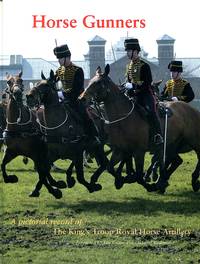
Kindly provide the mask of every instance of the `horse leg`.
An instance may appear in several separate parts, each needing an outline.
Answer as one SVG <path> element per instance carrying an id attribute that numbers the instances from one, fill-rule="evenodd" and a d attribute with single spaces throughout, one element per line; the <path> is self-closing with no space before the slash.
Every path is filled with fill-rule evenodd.
<path id="1" fill-rule="evenodd" d="M 62 192 L 58 189 L 51 186 L 48 180 L 51 178 L 53 179 L 50 173 L 50 167 L 48 162 L 45 163 L 44 158 L 43 156 L 42 159 L 39 159 L 35 161 L 35 166 L 36 164 L 37 171 L 39 175 L 39 181 L 36 186 L 35 190 L 32 193 L 34 194 L 32 195 L 33 197 L 35 193 L 35 197 L 39 196 L 39 192 L 43 184 L 44 184 L 50 194 L 51 193 L 56 199 L 60 199 L 62 196 Z"/>
<path id="2" fill-rule="evenodd" d="M 103 171 L 105 171 L 107 167 L 108 161 L 108 160 L 104 152 L 104 150 L 103 145 L 100 145 L 95 148 L 94 154 L 96 161 L 99 166 L 99 167 L 94 173 L 91 178 L 91 182 L 89 182 L 93 185 L 94 183 L 95 185 Z M 99 187 L 101 187 L 102 188 L 100 184 L 99 183 Z"/>
<path id="3" fill-rule="evenodd" d="M 158 165 L 159 165 L 157 160 L 156 159 L 156 155 L 153 155 L 151 161 L 151 163 L 146 172 L 144 176 L 144 180 L 147 182 L 150 182 L 151 180 L 151 175 L 153 172 L 153 180 L 156 181 L 157 179 L 157 171 Z"/>
<path id="4" fill-rule="evenodd" d="M 124 166 L 126 162 L 125 159 L 121 161 L 116 171 L 116 172 L 118 175 L 122 175 L 122 171 Z"/>
<path id="5" fill-rule="evenodd" d="M 167 180 L 169 180 L 171 175 L 172 175 L 175 170 L 181 165 L 183 161 L 181 157 L 177 154 L 177 156 L 172 159 L 171 158 L 169 163 L 168 161 L 169 164 L 166 164 L 167 169 L 166 172 L 166 176 Z"/>
<path id="6" fill-rule="evenodd" d="M 155 184 L 151 184 L 151 185 L 145 182 L 144 177 L 143 179 L 144 173 L 143 171 L 144 167 L 144 161 L 145 153 L 143 152 L 139 152 L 134 155 L 136 171 L 136 179 L 137 183 L 143 186 L 146 190 L 150 192 L 152 191 L 156 191 L 157 189 Z"/>
<path id="7" fill-rule="evenodd" d="M 93 191 L 97 191 L 101 189 L 101 186 L 97 184 L 91 184 L 86 181 L 84 177 L 83 164 L 83 160 L 82 155 L 79 155 L 75 161 L 74 159 L 75 170 L 76 168 L 77 178 L 78 182 L 86 187 L 90 193 L 95 192 Z"/>
<path id="8" fill-rule="evenodd" d="M 115 171 L 114 166 L 119 162 L 122 160 L 122 155 L 121 151 L 115 150 L 114 149 L 110 160 L 107 166 L 107 169 L 110 174 L 114 176 L 115 180 L 115 185 L 116 189 L 121 189 L 124 183 L 124 180 L 122 176 Z"/>
<path id="9" fill-rule="evenodd" d="M 68 188 L 72 188 L 75 184 L 76 182 L 74 178 L 73 176 L 72 178 L 72 174 L 74 166 L 74 162 L 72 161 L 66 172 L 66 178 L 67 186 Z"/>
<path id="10" fill-rule="evenodd" d="M 50 167 L 48 172 L 48 168 L 45 174 L 48 180 L 49 184 L 51 184 L 53 186 L 62 189 L 60 188 L 65 188 L 67 187 L 65 182 L 63 181 L 55 181 L 51 175 L 50 172 Z M 30 193 L 29 197 L 39 197 L 40 193 L 40 189 L 42 188 L 43 183 L 41 179 L 40 178 L 36 185 L 35 189 Z M 38 170 L 38 166 L 36 161 L 35 166 L 37 172 Z M 59 191 L 57 197 L 59 198 Z"/>
<path id="11" fill-rule="evenodd" d="M 83 166 L 86 168 L 90 168 L 90 167 L 87 160 L 87 155 L 84 150 L 83 155 Z"/>
<path id="12" fill-rule="evenodd" d="M 6 170 L 6 165 L 12 160 L 19 155 L 15 153 L 15 152 L 8 148 L 6 148 L 6 150 L 4 154 L 3 160 L 1 165 L 2 175 L 5 183 L 14 183 L 18 182 L 18 179 L 16 175 L 7 175 Z"/>
<path id="13" fill-rule="evenodd" d="M 200 175 L 200 151 L 195 153 L 197 153 L 197 155 L 198 161 L 194 172 L 192 174 L 192 185 L 194 192 L 197 192 L 200 188 L 200 181 L 198 179 Z"/>
<path id="14" fill-rule="evenodd" d="M 36 185 L 34 190 L 29 194 L 29 197 L 39 197 L 40 195 L 40 189 L 42 188 L 43 182 L 40 180 L 39 180 Z"/>
<path id="15" fill-rule="evenodd" d="M 49 173 L 47 170 L 46 175 L 48 179 L 48 181 L 51 185 L 60 189 L 66 188 L 67 186 L 65 182 L 65 181 L 60 180 L 56 181 L 51 175 L 49 170 Z M 37 162 L 35 162 L 34 167 L 36 171 L 38 170 L 37 166 Z M 54 164 L 52 163 L 54 162 L 49 162 L 49 164 L 47 166 L 51 169 L 52 166 L 50 165 L 50 168 L 49 165 L 50 164 Z M 36 185 L 36 189 L 41 189 L 41 187 L 39 187 L 40 185 L 39 181 L 38 184 L 38 188 Z M 30 196 L 35 196 L 32 194 L 36 191 L 34 190 L 31 194 Z M 34 161 L 34 158 L 33 159 Z"/>
<path id="16" fill-rule="evenodd" d="M 165 164 L 163 161 L 163 147 L 162 149 L 159 145 L 158 148 L 156 152 L 155 153 L 155 159 L 158 163 L 156 167 L 155 166 L 155 171 L 157 174 L 157 169 L 159 166 L 159 170 L 160 176 L 155 184 L 157 189 L 158 190 L 160 194 L 164 194 L 167 187 L 169 186 L 168 181 L 169 177 L 168 179 L 166 172 L 166 169 L 170 163 L 167 163 L 170 161 L 166 160 Z M 173 157 L 175 157 L 177 156 L 176 152 L 174 152 L 173 155 Z M 166 156 L 169 157 L 169 155 Z"/>
<path id="17" fill-rule="evenodd" d="M 134 169 L 133 168 L 133 162 L 132 155 L 128 155 L 126 158 L 125 162 L 126 164 L 126 172 L 127 176 L 125 177 L 124 178 L 124 183 L 132 183 L 136 182 L 136 173 Z"/>

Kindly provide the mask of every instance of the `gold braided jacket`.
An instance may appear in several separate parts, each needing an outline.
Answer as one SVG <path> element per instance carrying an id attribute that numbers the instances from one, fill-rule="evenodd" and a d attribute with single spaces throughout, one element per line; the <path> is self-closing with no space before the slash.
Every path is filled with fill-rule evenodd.
<path id="1" fill-rule="evenodd" d="M 79 67 L 73 64 L 70 64 L 70 65 L 66 67 L 64 66 L 60 66 L 56 72 L 56 74 L 59 80 L 62 82 L 63 88 L 65 92 L 69 92 L 73 89 L 73 85 L 74 77 L 76 72 L 79 68 Z"/>
<path id="2" fill-rule="evenodd" d="M 182 79 L 177 80 L 175 81 L 172 79 L 171 79 L 166 82 L 166 88 L 164 92 L 164 94 L 168 93 L 168 96 L 174 97 L 178 97 L 180 101 L 181 100 L 184 100 L 186 96 L 182 96 L 182 94 L 184 90 L 185 86 L 189 83 L 186 80 Z"/>
<path id="3" fill-rule="evenodd" d="M 141 77 L 140 76 L 141 68 L 144 64 L 145 63 L 141 60 L 139 59 L 135 61 L 131 61 L 129 65 L 127 67 L 127 74 L 128 80 L 135 84 L 141 85 L 144 82 L 140 80 Z"/>

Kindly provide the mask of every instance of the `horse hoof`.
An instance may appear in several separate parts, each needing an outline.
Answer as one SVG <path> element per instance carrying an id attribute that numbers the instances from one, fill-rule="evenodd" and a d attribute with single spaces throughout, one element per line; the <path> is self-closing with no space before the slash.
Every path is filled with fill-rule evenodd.
<path id="1" fill-rule="evenodd" d="M 90 186 L 89 188 L 90 189 L 88 189 L 90 193 L 91 193 L 102 190 L 102 186 L 99 184 L 92 184 L 91 188 Z"/>
<path id="2" fill-rule="evenodd" d="M 60 189 L 68 188 L 67 187 L 67 185 L 64 181 L 60 180 L 61 181 L 57 181 L 55 185 L 55 187 L 56 187 Z"/>
<path id="3" fill-rule="evenodd" d="M 58 189 L 54 189 L 52 192 L 53 196 L 57 199 L 63 198 L 62 197 L 62 192 Z"/>
<path id="4" fill-rule="evenodd" d="M 165 193 L 166 189 L 162 188 L 164 189 L 159 189 L 157 192 L 157 194 L 163 195 Z"/>
<path id="5" fill-rule="evenodd" d="M 40 192 L 38 191 L 34 191 L 28 195 L 30 196 L 28 197 L 39 197 L 40 196 Z"/>
<path id="6" fill-rule="evenodd" d="M 119 178 L 121 179 L 116 179 L 115 181 L 115 185 L 116 189 L 121 189 L 123 186 L 124 182 L 123 178 Z"/>
<path id="7" fill-rule="evenodd" d="M 194 183 L 192 183 L 192 187 L 194 192 L 198 192 L 200 188 L 200 182 L 198 181 Z"/>
<path id="8" fill-rule="evenodd" d="M 166 190 L 166 188 L 170 185 L 168 184 L 170 183 L 166 182 L 162 184 L 158 184 L 157 187 L 157 189 L 159 194 L 164 194 Z"/>
<path id="9" fill-rule="evenodd" d="M 154 183 L 152 184 L 150 184 L 146 185 L 146 190 L 149 192 L 154 192 L 158 190 L 156 184 Z"/>
<path id="10" fill-rule="evenodd" d="M 10 175 L 3 181 L 6 183 L 17 183 L 18 181 L 18 179 L 16 175 Z"/>
<path id="11" fill-rule="evenodd" d="M 73 177 L 69 179 L 67 179 L 67 186 L 68 188 L 72 188 L 75 184 L 76 182 L 74 178 Z"/>
<path id="12" fill-rule="evenodd" d="M 129 176 L 124 177 L 124 183 L 129 183 L 127 184 L 135 183 L 137 180 L 135 176 L 133 175 Z"/>

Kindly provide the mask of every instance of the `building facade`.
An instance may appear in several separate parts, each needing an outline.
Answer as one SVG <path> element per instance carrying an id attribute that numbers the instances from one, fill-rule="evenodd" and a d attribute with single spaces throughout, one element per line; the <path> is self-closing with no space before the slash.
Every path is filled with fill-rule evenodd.
<path id="1" fill-rule="evenodd" d="M 157 58 L 148 58 L 148 53 L 141 47 L 141 57 L 150 65 L 154 81 L 162 79 L 163 81 L 161 88 L 164 87 L 164 82 L 170 78 L 170 73 L 168 69 L 168 65 L 171 60 L 182 60 L 184 69 L 183 73 L 183 77 L 190 81 L 195 93 L 195 100 L 191 103 L 200 110 L 200 58 L 175 58 L 174 47 L 175 40 L 166 34 L 156 40 L 157 44 L 158 55 Z M 124 77 L 126 65 L 129 63 L 124 48 L 124 38 L 120 38 L 118 42 L 111 47 L 109 51 L 105 53 L 106 40 L 98 36 L 96 36 L 88 41 L 88 53 L 84 57 L 84 61 L 74 61 L 74 63 L 83 68 L 85 77 L 85 85 L 87 85 L 89 79 L 93 77 L 98 66 L 104 67 L 108 62 L 111 68 L 110 75 L 113 81 L 118 84 L 124 81 L 125 77 Z M 6 73 L 15 74 L 22 70 L 23 72 L 23 79 L 25 80 L 26 84 L 37 81 L 41 79 L 41 72 L 42 70 L 47 77 L 51 69 L 56 70 L 59 66 L 57 61 L 47 61 L 41 58 L 25 58 L 21 55 L 11 55 L 9 56 L 1 56 L 0 65 L 0 93 L 2 93 L 5 86 L 5 79 Z"/>

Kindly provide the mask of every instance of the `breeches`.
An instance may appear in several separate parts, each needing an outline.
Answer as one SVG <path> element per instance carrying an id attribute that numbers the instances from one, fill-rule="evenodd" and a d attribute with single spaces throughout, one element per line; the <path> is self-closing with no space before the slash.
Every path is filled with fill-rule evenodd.
<path id="1" fill-rule="evenodd" d="M 144 107 L 147 111 L 153 113 L 151 112 L 156 113 L 156 101 L 154 96 L 151 92 L 143 94 L 142 95 L 138 95 L 137 102 Z"/>

